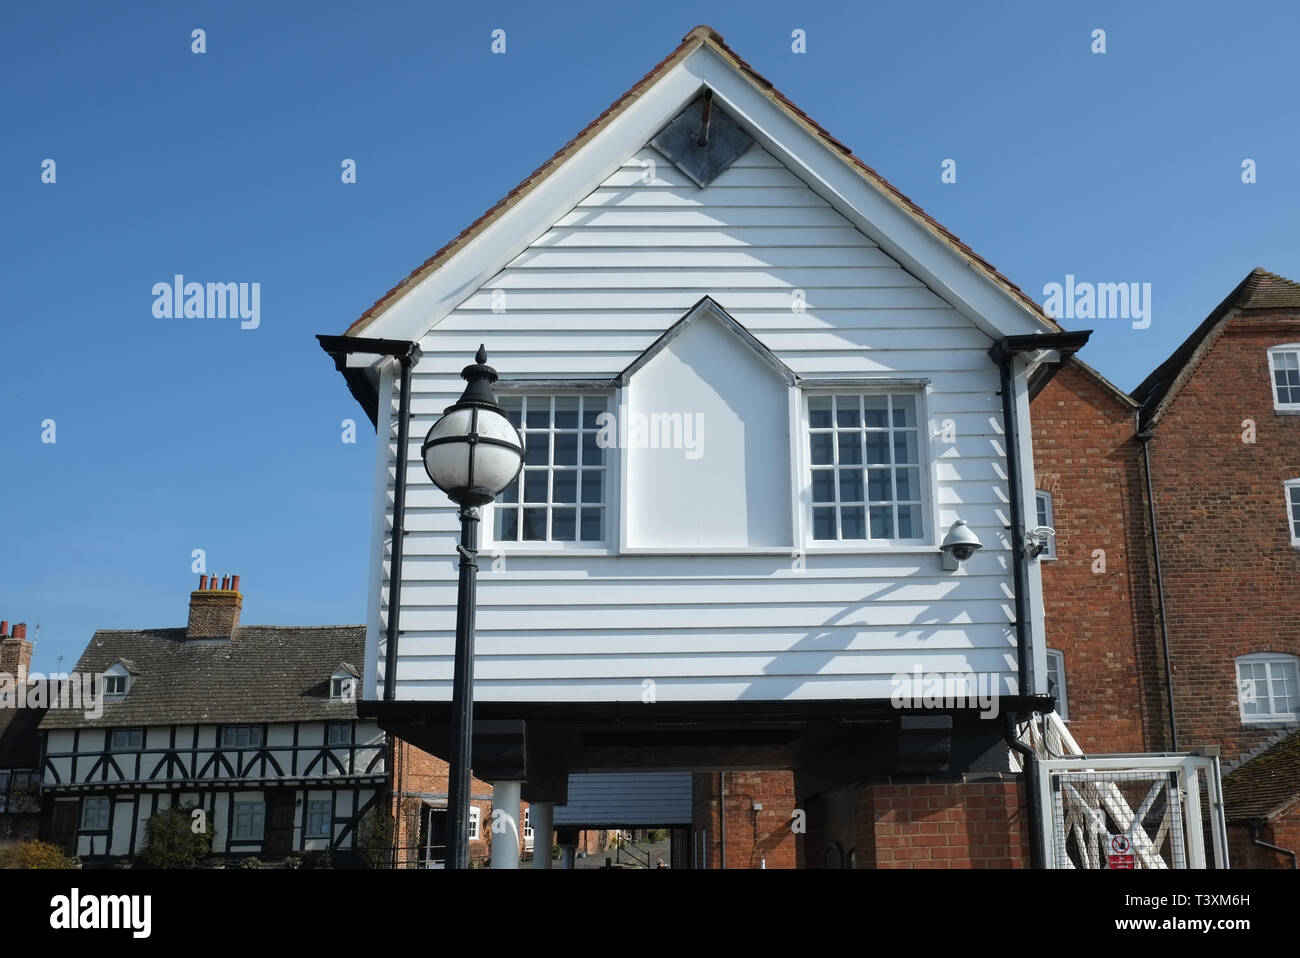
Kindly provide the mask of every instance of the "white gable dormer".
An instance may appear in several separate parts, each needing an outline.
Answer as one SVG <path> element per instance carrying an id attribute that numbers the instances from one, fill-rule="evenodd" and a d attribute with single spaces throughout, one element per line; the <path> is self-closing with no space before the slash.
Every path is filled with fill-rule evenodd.
<path id="1" fill-rule="evenodd" d="M 616 381 L 624 387 L 615 422 L 625 481 L 625 548 L 666 550 L 772 548 L 787 550 L 792 546 L 789 421 L 793 372 L 710 298 L 706 297 L 626 368 Z"/>
<path id="2" fill-rule="evenodd" d="M 121 701 L 129 693 L 137 672 L 127 660 L 119 659 L 103 672 L 100 677 L 102 693 L 105 701 Z"/>

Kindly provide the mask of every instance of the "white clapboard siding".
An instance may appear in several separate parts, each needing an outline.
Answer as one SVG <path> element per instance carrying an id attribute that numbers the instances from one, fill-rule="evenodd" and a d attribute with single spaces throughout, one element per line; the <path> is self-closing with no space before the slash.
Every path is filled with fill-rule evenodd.
<path id="1" fill-rule="evenodd" d="M 646 146 L 460 304 L 420 340 L 424 355 L 413 377 L 397 698 L 442 701 L 450 700 L 459 525 L 455 507 L 429 483 L 418 454 L 423 435 L 464 387 L 458 375 L 481 342 L 505 379 L 611 380 L 707 294 L 812 387 L 818 379 L 866 376 L 926 379 L 932 505 L 924 519 L 934 544 L 956 517 L 968 520 L 985 544 L 958 575 L 941 573 L 936 548 L 824 552 L 814 545 L 714 554 L 617 553 L 606 545 L 569 551 L 484 543 L 478 584 L 476 696 L 482 701 L 643 701 L 650 687 L 655 701 L 890 698 L 895 675 L 922 672 L 995 672 L 999 691 L 1014 692 L 1016 661 L 1002 411 L 989 337 L 898 264 L 769 154 L 755 146 L 706 189 L 698 189 L 666 159 Z M 396 448 L 389 431 L 388 509 Z M 379 680 L 382 691 L 383 629 L 376 627 Z M 792 503 L 771 504 L 786 515 Z"/>

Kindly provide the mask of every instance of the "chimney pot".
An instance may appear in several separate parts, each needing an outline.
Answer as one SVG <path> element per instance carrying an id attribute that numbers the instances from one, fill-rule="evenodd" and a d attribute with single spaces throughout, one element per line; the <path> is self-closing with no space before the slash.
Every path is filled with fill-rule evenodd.
<path id="1" fill-rule="evenodd" d="M 238 575 L 232 575 L 231 589 L 236 592 L 239 590 L 240 576 Z"/>
<path id="2" fill-rule="evenodd" d="M 13 626 L 12 635 L 13 638 L 24 639 L 26 638 L 26 623 L 18 623 Z"/>
<path id="3" fill-rule="evenodd" d="M 220 579 L 215 573 L 207 578 L 206 586 L 191 594 L 186 639 L 203 640 L 231 640 L 238 628 L 243 598 L 236 592 L 230 593 L 230 575 Z"/>
<path id="4" fill-rule="evenodd" d="M 204 591 L 207 587 L 208 576 L 204 574 L 200 576 L 200 580 L 199 587 L 198 591 Z"/>
<path id="5" fill-rule="evenodd" d="M 8 620 L 0 620 L 0 638 L 7 637 L 9 633 L 9 624 Z"/>

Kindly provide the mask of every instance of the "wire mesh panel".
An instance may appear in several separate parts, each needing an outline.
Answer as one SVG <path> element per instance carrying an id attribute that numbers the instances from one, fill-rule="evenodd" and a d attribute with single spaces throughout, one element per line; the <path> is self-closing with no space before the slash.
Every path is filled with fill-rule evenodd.
<path id="1" fill-rule="evenodd" d="M 1066 771 L 1049 769 L 1053 811 L 1054 860 L 1056 868 L 1107 869 L 1183 869 L 1188 867 L 1183 811 L 1177 771 L 1165 770 Z"/>

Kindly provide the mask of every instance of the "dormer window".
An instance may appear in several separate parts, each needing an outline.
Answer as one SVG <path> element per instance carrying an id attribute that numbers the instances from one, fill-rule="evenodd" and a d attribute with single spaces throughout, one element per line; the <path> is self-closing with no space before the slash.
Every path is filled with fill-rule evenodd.
<path id="1" fill-rule="evenodd" d="M 127 678 L 125 675 L 105 675 L 103 691 L 105 696 L 112 697 L 120 697 L 124 696 L 126 692 Z"/>
<path id="2" fill-rule="evenodd" d="M 1269 350 L 1270 364 L 1275 411 L 1300 413 L 1300 342 L 1273 347 Z"/>
<path id="3" fill-rule="evenodd" d="M 340 670 L 332 675 L 330 681 L 330 700 L 350 702 L 356 701 L 357 677 L 347 670 Z"/>
<path id="4" fill-rule="evenodd" d="M 132 666 L 124 660 L 118 660 L 101 674 L 101 688 L 103 697 L 108 700 L 120 700 L 128 693 L 132 678 Z"/>

